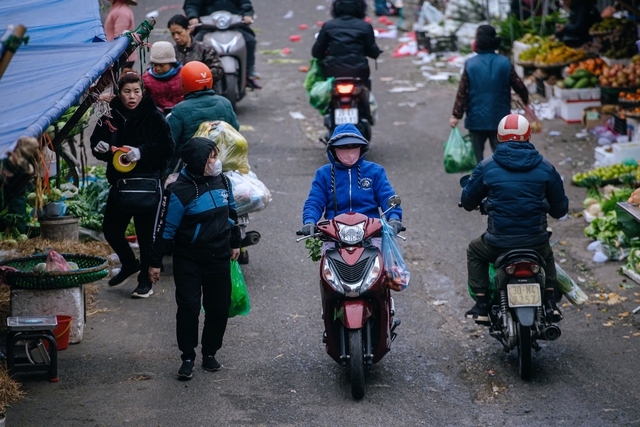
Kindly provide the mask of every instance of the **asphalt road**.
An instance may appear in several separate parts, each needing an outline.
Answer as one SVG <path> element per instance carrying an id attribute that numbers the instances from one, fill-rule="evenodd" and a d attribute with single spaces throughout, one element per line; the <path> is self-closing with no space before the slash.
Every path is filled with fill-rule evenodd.
<path id="1" fill-rule="evenodd" d="M 562 338 L 535 352 L 533 381 L 524 383 L 518 376 L 516 351 L 509 354 L 481 328 L 462 318 L 471 303 L 466 291 L 466 244 L 485 229 L 484 217 L 458 209 L 458 175 L 445 175 L 442 165 L 442 144 L 449 134 L 448 121 L 456 87 L 428 84 L 411 93 L 389 93 L 389 89 L 425 82 L 411 58 L 391 58 L 397 40 L 379 40 L 386 51 L 373 72 L 373 91 L 379 103 L 380 121 L 374 128 L 369 159 L 384 165 L 393 186 L 402 197 L 407 240 L 403 246 L 412 273 L 411 286 L 403 292 L 394 294 L 397 316 L 403 321 L 390 353 L 369 371 L 365 399 L 353 401 L 346 371 L 326 355 L 322 342 L 317 264 L 308 259 L 303 243 L 295 243 L 295 232 L 301 225 L 301 211 L 315 170 L 327 161 L 323 145 L 315 140 L 323 132 L 321 116 L 309 106 L 302 85 L 305 75 L 297 69 L 308 62 L 317 22 L 329 19 L 324 1 L 256 0 L 258 50 L 292 49 L 288 57 L 259 53 L 256 59 L 264 88 L 247 96 L 238 105 L 239 123 L 253 127 L 245 132 L 252 169 L 272 192 L 273 200 L 264 211 L 252 215 L 251 228 L 262 233 L 262 241 L 250 250 L 250 263 L 243 268 L 253 307 L 247 317 L 231 318 L 219 360 L 225 367 L 218 373 L 205 372 L 197 365 L 193 380 L 186 383 L 175 380 L 180 361 L 175 338 L 175 308 L 172 279 L 167 273 L 155 288 L 155 294 L 147 300 L 130 300 L 133 282 L 111 290 L 101 281 L 97 307 L 108 311 L 89 317 L 83 342 L 59 353 L 59 384 L 22 377 L 27 396 L 8 410 L 8 426 L 172 426 L 177 425 L 210 426 L 254 425 L 259 426 L 552 426 L 640 426 L 637 359 L 640 338 L 620 339 L 638 331 L 636 323 L 609 329 L 601 326 L 609 315 L 596 306 L 566 307 Z M 149 0 L 134 8 L 139 22 L 148 11 L 160 10 L 152 41 L 169 38 L 163 30 L 168 19 L 182 7 L 163 0 Z M 576 263 L 580 245 L 587 246 L 577 218 L 561 223 L 551 222 L 559 239 L 575 243 L 565 256 Z M 539 135 L 534 141 L 555 162 L 563 155 Z M 573 188 L 572 207 L 578 211 L 581 196 Z M 293 120 L 289 112 L 302 112 L 305 120 Z M 289 42 L 292 34 L 301 34 L 301 42 Z M 292 19 L 282 19 L 289 10 L 295 11 Z M 282 63 L 282 59 L 302 61 L 298 63 Z"/>

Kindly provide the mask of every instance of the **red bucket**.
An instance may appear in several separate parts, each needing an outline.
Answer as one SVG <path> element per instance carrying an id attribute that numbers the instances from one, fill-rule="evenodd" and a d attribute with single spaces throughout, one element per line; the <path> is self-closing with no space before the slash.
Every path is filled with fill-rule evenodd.
<path id="1" fill-rule="evenodd" d="M 67 315 L 56 315 L 58 325 L 53 331 L 55 337 L 58 350 L 63 350 L 68 348 L 70 335 L 70 330 L 72 319 L 72 317 Z M 44 345 L 47 350 L 49 350 L 49 344 L 47 340 L 43 340 Z"/>

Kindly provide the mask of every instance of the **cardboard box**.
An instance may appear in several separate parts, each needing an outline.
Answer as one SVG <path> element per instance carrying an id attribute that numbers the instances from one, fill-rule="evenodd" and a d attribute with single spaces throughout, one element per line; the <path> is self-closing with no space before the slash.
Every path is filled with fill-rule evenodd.
<path id="1" fill-rule="evenodd" d="M 604 124 L 608 119 L 612 117 L 612 114 L 607 111 L 606 107 L 603 112 L 603 106 L 595 106 L 593 107 L 588 107 L 583 110 L 582 122 L 586 129 L 591 129 L 600 125 Z"/>

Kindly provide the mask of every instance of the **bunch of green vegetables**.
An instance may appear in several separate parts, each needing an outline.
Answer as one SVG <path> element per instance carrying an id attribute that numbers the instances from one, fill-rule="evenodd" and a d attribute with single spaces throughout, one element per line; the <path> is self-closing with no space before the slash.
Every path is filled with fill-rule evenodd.
<path id="1" fill-rule="evenodd" d="M 78 108 L 77 106 L 72 106 L 57 120 L 49 126 L 46 130 L 46 132 L 51 139 L 54 139 L 56 132 L 59 132 L 66 124 L 71 118 Z M 74 136 L 81 133 L 88 125 L 90 120 L 93 109 L 89 108 L 81 117 L 77 124 L 74 126 L 67 136 L 68 137 Z"/>
<path id="2" fill-rule="evenodd" d="M 314 238 L 308 238 L 305 242 L 305 246 L 309 251 L 309 256 L 314 262 L 320 260 L 322 255 L 322 246 L 323 242 L 321 240 Z"/>
<path id="3" fill-rule="evenodd" d="M 67 201 L 67 215 L 73 216 L 80 219 L 79 226 L 87 228 L 97 231 L 101 231 L 104 217 L 104 212 L 109 193 L 110 187 L 108 183 L 105 179 L 97 179 L 86 186 L 80 189 L 77 197 Z"/>

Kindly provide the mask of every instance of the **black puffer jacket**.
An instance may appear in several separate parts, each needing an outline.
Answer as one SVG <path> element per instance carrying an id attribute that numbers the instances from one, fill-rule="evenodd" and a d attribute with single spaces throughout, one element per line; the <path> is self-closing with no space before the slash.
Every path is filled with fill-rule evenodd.
<path id="1" fill-rule="evenodd" d="M 376 58 L 380 55 L 381 51 L 376 44 L 372 26 L 363 20 L 364 16 L 363 0 L 336 0 L 332 10 L 335 15 L 335 19 L 325 22 L 320 31 L 312 50 L 313 57 L 323 60 L 323 70 L 326 77 L 359 77 L 365 81 L 369 78 L 370 72 L 367 57 Z"/>
<path id="2" fill-rule="evenodd" d="M 253 16 L 254 14 L 253 8 L 250 0 L 185 0 L 183 7 L 188 19 L 197 18 L 208 15 L 214 12 L 224 10 L 236 14 L 244 16 Z"/>
<path id="3" fill-rule="evenodd" d="M 114 98 L 110 103 L 112 118 L 103 117 L 95 129 L 90 139 L 92 151 L 100 141 L 108 142 L 111 146 L 120 147 L 125 145 L 139 148 L 141 156 L 134 169 L 126 173 L 118 172 L 113 165 L 113 152 L 110 150 L 105 153 L 92 152 L 96 158 L 107 163 L 107 179 L 111 185 L 115 185 L 119 179 L 155 175 L 159 177 L 166 167 L 169 159 L 174 151 L 175 147 L 170 128 L 164 117 L 157 109 L 156 105 L 150 97 L 145 94 L 140 103 L 134 110 L 130 110 L 123 105 L 119 97 Z"/>

